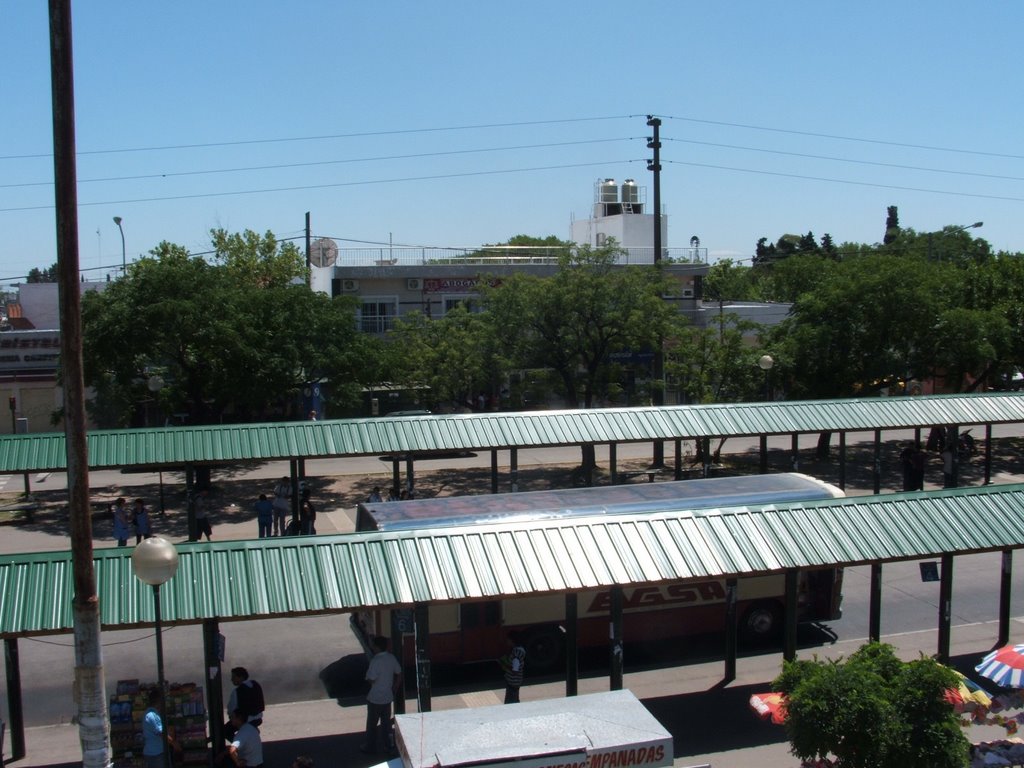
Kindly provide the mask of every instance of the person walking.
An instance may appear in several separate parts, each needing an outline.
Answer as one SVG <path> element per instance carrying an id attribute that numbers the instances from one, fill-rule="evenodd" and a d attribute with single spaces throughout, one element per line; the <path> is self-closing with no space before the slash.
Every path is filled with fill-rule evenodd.
<path id="1" fill-rule="evenodd" d="M 145 507 L 143 498 L 137 498 L 134 503 L 134 508 L 132 514 L 131 521 L 135 531 L 136 544 L 139 544 L 143 538 L 152 538 L 152 528 L 149 514 Z"/>
<path id="2" fill-rule="evenodd" d="M 260 494 L 254 506 L 257 517 L 258 529 L 258 537 L 263 538 L 270 537 L 274 518 L 274 511 L 273 504 L 265 494 Z"/>
<path id="3" fill-rule="evenodd" d="M 301 502 L 300 511 L 300 530 L 303 535 L 316 535 L 315 525 L 316 517 L 316 509 L 310 500 L 307 495 Z"/>
<path id="4" fill-rule="evenodd" d="M 375 636 L 371 642 L 375 652 L 370 662 L 365 678 L 371 684 L 367 697 L 367 717 L 364 743 L 359 747 L 363 753 L 372 753 L 391 749 L 393 744 L 391 706 L 396 694 L 400 689 L 402 669 L 395 656 L 389 652 L 387 639 L 381 636 Z"/>
<path id="5" fill-rule="evenodd" d="M 143 760 L 144 768 L 165 768 L 164 753 L 164 725 L 159 711 L 163 693 L 157 688 L 152 688 L 147 697 L 147 708 L 145 712 L 142 725 L 143 745 Z M 167 743 L 173 750 L 178 751 L 178 746 L 168 732 L 167 737 Z"/>
<path id="6" fill-rule="evenodd" d="M 509 652 L 499 660 L 505 679 L 506 687 L 504 704 L 520 703 L 520 688 L 524 680 L 526 652 L 522 644 L 521 635 L 517 632 L 511 632 L 507 637 Z"/>
<path id="7" fill-rule="evenodd" d="M 129 512 L 124 498 L 120 497 L 116 501 L 112 508 L 113 522 L 113 537 L 117 542 L 117 547 L 122 547 L 127 546 L 128 539 L 131 534 L 131 525 Z"/>
<path id="8" fill-rule="evenodd" d="M 209 517 L 208 494 L 208 490 L 202 488 L 194 499 L 194 509 L 196 524 L 196 540 L 199 541 L 204 534 L 209 542 L 212 540 L 212 528 Z"/>
<path id="9" fill-rule="evenodd" d="M 274 488 L 273 510 L 274 510 L 273 530 L 272 536 L 285 536 L 287 531 L 287 517 L 290 511 L 291 484 L 287 476 L 283 476 Z"/>

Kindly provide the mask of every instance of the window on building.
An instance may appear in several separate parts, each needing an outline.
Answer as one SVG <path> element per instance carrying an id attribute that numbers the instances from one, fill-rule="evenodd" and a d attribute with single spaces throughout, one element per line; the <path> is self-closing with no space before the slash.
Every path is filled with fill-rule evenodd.
<path id="1" fill-rule="evenodd" d="M 465 306 L 468 311 L 472 313 L 478 313 L 482 311 L 478 296 L 474 294 L 459 294 L 461 295 L 445 296 L 443 300 L 444 314 L 446 314 L 459 305 Z"/>
<path id="2" fill-rule="evenodd" d="M 383 333 L 392 329 L 397 312 L 398 303 L 395 297 L 362 297 L 359 312 L 359 329 L 365 333 Z"/>

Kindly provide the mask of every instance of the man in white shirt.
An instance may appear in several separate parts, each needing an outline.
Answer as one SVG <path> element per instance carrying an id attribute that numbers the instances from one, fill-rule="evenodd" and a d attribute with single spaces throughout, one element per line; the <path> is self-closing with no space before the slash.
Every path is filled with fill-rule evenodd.
<path id="1" fill-rule="evenodd" d="M 263 762 L 262 744 L 259 730 L 246 720 L 246 715 L 239 710 L 234 710 L 231 716 L 231 721 L 236 730 L 233 740 L 227 748 L 227 753 L 234 765 L 240 768 L 262 768 Z"/>
<path id="2" fill-rule="evenodd" d="M 388 651 L 388 642 L 386 638 L 378 636 L 373 639 L 372 643 L 375 653 L 370 662 L 365 679 L 370 682 L 370 689 L 367 696 L 367 717 L 365 743 L 360 747 L 361 751 L 369 753 L 391 749 L 392 728 L 391 705 L 401 683 L 401 667 L 394 655 Z"/>

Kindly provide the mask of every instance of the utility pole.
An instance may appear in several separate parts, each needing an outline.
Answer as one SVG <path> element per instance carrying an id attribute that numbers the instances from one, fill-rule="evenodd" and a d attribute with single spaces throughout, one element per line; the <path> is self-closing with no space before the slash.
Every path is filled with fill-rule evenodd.
<path id="1" fill-rule="evenodd" d="M 311 221 L 310 212 L 306 212 L 305 217 L 305 249 L 307 276 L 307 281 L 311 287 Z"/>
<path id="2" fill-rule="evenodd" d="M 660 182 L 661 165 L 660 160 L 660 131 L 661 119 L 648 114 L 647 125 L 652 128 L 652 136 L 648 139 L 647 147 L 653 150 L 653 158 L 648 161 L 647 169 L 653 173 L 653 190 L 654 226 L 653 239 L 654 249 L 653 260 L 656 267 L 662 260 L 662 240 Z M 664 355 L 660 337 L 654 353 L 652 376 L 655 382 L 652 398 L 653 406 L 664 406 Z M 660 467 L 664 465 L 664 442 L 657 439 L 653 445 L 652 467 Z"/>
<path id="3" fill-rule="evenodd" d="M 55 202 L 61 337 L 60 360 L 61 364 L 66 444 L 67 479 L 74 592 L 72 605 L 75 655 L 75 687 L 83 768 L 104 768 L 110 764 L 109 724 L 100 639 L 100 609 L 93 565 L 92 523 L 90 509 L 82 350 L 79 273 L 78 217 L 71 0 L 49 0 L 49 15 Z"/>

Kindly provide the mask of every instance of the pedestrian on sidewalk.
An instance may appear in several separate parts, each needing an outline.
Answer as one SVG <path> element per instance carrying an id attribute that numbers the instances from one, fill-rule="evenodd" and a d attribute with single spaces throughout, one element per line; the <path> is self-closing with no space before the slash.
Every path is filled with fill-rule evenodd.
<path id="1" fill-rule="evenodd" d="M 194 499 L 194 508 L 197 532 L 196 533 L 197 540 L 200 540 L 204 534 L 209 542 L 212 540 L 212 529 L 209 517 L 208 489 L 201 489 Z"/>
<path id="2" fill-rule="evenodd" d="M 262 725 L 265 706 L 264 696 L 262 687 L 257 681 L 250 679 L 249 674 L 246 668 L 240 666 L 230 669 L 231 681 L 234 687 L 229 697 L 228 706 L 228 713 L 240 712 L 243 716 L 243 721 L 258 729 Z M 228 721 L 225 725 L 225 739 L 231 741 L 237 728 L 230 716 Z"/>
<path id="3" fill-rule="evenodd" d="M 131 534 L 131 528 L 129 512 L 124 498 L 120 496 L 114 504 L 111 510 L 113 517 L 113 537 L 117 542 L 118 547 L 126 547 L 128 539 Z"/>
<path id="4" fill-rule="evenodd" d="M 520 688 L 524 680 L 526 652 L 523 646 L 520 633 L 516 632 L 510 632 L 507 637 L 509 652 L 498 660 L 504 675 L 506 686 L 504 704 L 520 703 Z"/>
<path id="5" fill-rule="evenodd" d="M 307 495 L 303 499 L 301 503 L 299 520 L 300 524 L 300 530 L 303 535 L 316 535 L 315 525 L 316 517 L 316 511 L 314 506 Z"/>
<path id="6" fill-rule="evenodd" d="M 391 705 L 401 685 L 401 667 L 395 656 L 389 652 L 387 639 L 381 636 L 375 636 L 371 644 L 375 651 L 368 668 L 365 678 L 371 685 L 367 697 L 367 715 L 365 739 L 359 750 L 365 753 L 373 753 L 392 749 L 393 745 Z"/>
<path id="7" fill-rule="evenodd" d="M 283 476 L 274 488 L 273 510 L 274 508 L 273 536 L 285 536 L 287 531 L 287 517 L 290 511 L 291 484 L 287 476 Z"/>
<path id="8" fill-rule="evenodd" d="M 131 521 L 135 531 L 136 544 L 139 544 L 143 538 L 152 538 L 152 528 L 149 514 L 145 507 L 143 498 L 137 498 L 134 503 Z"/>
<path id="9" fill-rule="evenodd" d="M 270 537 L 274 518 L 274 511 L 273 504 L 268 498 L 266 494 L 260 494 L 258 499 L 254 506 L 257 517 L 258 529 L 258 537 L 263 538 Z"/>
<path id="10" fill-rule="evenodd" d="M 142 727 L 143 745 L 143 762 L 144 768 L 164 768 L 164 725 L 160 713 L 160 706 L 162 698 L 162 693 L 159 688 L 152 688 L 147 697 L 147 708 L 144 715 Z M 179 747 L 169 733 L 166 735 L 167 743 L 175 752 L 179 752 Z"/>

